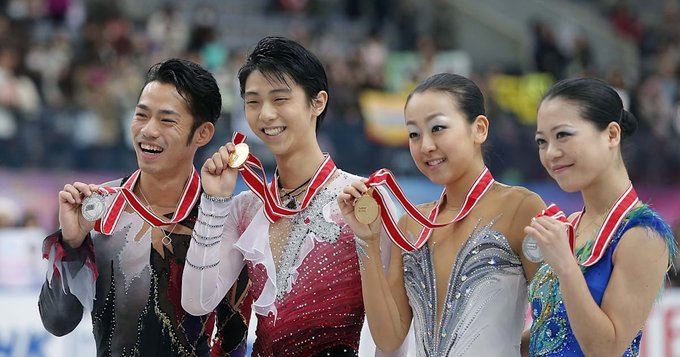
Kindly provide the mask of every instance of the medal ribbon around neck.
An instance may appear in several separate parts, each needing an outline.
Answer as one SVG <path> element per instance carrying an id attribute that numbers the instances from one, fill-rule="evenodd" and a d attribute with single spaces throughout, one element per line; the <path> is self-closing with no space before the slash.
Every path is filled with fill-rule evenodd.
<path id="1" fill-rule="evenodd" d="M 159 227 L 177 223 L 186 219 L 190 213 L 192 208 L 198 200 L 201 190 L 201 182 L 200 177 L 196 169 L 192 167 L 192 173 L 185 187 L 171 220 L 167 221 L 163 218 L 156 215 L 147 208 L 132 191 L 141 174 L 141 170 L 137 169 L 121 187 L 100 187 L 99 190 L 109 194 L 116 194 L 112 203 L 103 217 L 95 222 L 95 230 L 104 234 L 108 235 L 112 234 L 120 218 L 126 202 L 150 225 L 154 227 Z"/>
<path id="2" fill-rule="evenodd" d="M 637 194 L 631 183 L 623 194 L 619 197 L 610 210 L 596 236 L 591 253 L 583 263 L 579 264 L 583 266 L 590 266 L 598 262 L 603 256 L 617 229 L 625 217 L 635 206 L 639 201 Z M 582 211 L 578 213 L 572 222 L 574 230 L 578 227 L 581 218 L 585 210 L 585 206 Z"/>
<path id="3" fill-rule="evenodd" d="M 402 233 L 398 228 L 396 221 L 387 209 L 381 209 L 380 213 L 382 220 L 382 224 L 391 240 L 404 251 L 412 251 L 418 249 L 424 245 L 430 237 L 433 229 L 446 226 L 459 221 L 466 217 L 479 201 L 495 182 L 488 168 L 484 167 L 482 171 L 468 191 L 465 198 L 464 203 L 458 214 L 452 221 L 438 224 L 434 222 L 440 209 L 443 199 L 446 195 L 445 189 L 437 202 L 426 218 L 407 198 L 393 175 L 388 169 L 381 169 L 372 174 L 368 179 L 367 186 L 371 187 L 383 185 L 390 191 L 404 208 L 407 214 L 410 216 L 423 227 L 417 239 L 414 243 L 410 242 Z M 380 191 L 376 189 L 372 191 L 372 197 L 377 201 L 380 206 L 385 207 L 385 199 Z"/>
<path id="4" fill-rule="evenodd" d="M 263 166 L 260 160 L 249 152 L 246 162 L 238 169 L 246 184 L 253 193 L 262 200 L 264 207 L 264 213 L 270 223 L 274 223 L 282 217 L 290 217 L 295 215 L 304 210 L 310 203 L 319 190 L 326 184 L 336 171 L 336 167 L 332 159 L 328 154 L 324 154 L 325 159 L 316 171 L 314 175 L 311 179 L 303 198 L 302 203 L 299 209 L 291 209 L 284 206 L 280 200 L 278 185 L 278 174 L 275 174 L 270 184 L 266 184 L 266 174 Z M 235 145 L 246 141 L 246 136 L 238 132 L 234 132 L 232 141 Z"/>

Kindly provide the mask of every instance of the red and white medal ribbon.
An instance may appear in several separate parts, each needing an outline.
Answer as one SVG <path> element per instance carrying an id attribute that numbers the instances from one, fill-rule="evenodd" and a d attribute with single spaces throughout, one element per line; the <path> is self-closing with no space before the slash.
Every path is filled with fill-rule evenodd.
<path id="1" fill-rule="evenodd" d="M 570 247 L 573 254 L 574 251 L 575 238 L 574 235 L 574 227 L 568 220 L 566 215 L 556 204 L 552 203 L 535 218 L 546 216 L 555 219 L 565 224 L 569 241 Z"/>
<path id="2" fill-rule="evenodd" d="M 391 240 L 402 249 L 406 251 L 412 251 L 418 249 L 424 245 L 432 234 L 432 229 L 446 226 L 459 221 L 466 217 L 479 201 L 482 197 L 492 186 L 495 181 L 492 176 L 489 170 L 485 167 L 468 191 L 462 207 L 458 214 L 452 221 L 444 223 L 435 223 L 435 220 L 446 195 L 445 189 L 437 202 L 426 218 L 413 204 L 409 202 L 396 180 L 393 174 L 387 169 L 381 169 L 372 174 L 368 179 L 367 186 L 371 187 L 385 185 L 392 193 L 410 216 L 423 227 L 418 237 L 414 243 L 405 237 L 398 228 L 396 220 L 385 207 L 385 199 L 380 192 L 380 190 L 373 190 L 372 196 L 383 209 L 380 210 L 382 220 L 382 224 Z"/>
<path id="3" fill-rule="evenodd" d="M 282 217 L 290 217 L 295 215 L 304 210 L 310 203 L 320 189 L 326 184 L 336 171 L 336 167 L 333 161 L 329 155 L 325 154 L 325 159 L 314 174 L 306 191 L 299 209 L 291 209 L 286 207 L 281 203 L 278 191 L 278 175 L 275 174 L 271 182 L 267 185 L 265 170 L 259 159 L 253 155 L 249 153 L 246 162 L 238 169 L 246 184 L 253 193 L 261 199 L 264 205 L 264 214 L 271 223 L 275 222 Z M 247 136 L 235 131 L 232 140 L 234 144 L 245 142 Z"/>
<path id="4" fill-rule="evenodd" d="M 580 265 L 585 266 L 590 266 L 596 263 L 602 258 L 618 227 L 626 216 L 636 205 L 639 201 L 638 197 L 631 183 L 624 193 L 619 197 L 610 210 L 596 236 L 591 253 Z M 572 222 L 574 229 L 577 229 L 579 223 L 583 213 L 585 212 L 585 206 L 582 211 L 578 213 Z"/>
<path id="5" fill-rule="evenodd" d="M 100 191 L 110 194 L 116 194 L 111 204 L 103 217 L 95 222 L 95 230 L 110 236 L 113 232 L 127 203 L 149 224 L 154 227 L 160 227 L 180 222 L 187 218 L 200 195 L 201 189 L 201 184 L 200 177 L 195 168 L 192 168 L 192 173 L 186 185 L 173 215 L 170 221 L 156 215 L 140 201 L 132 191 L 141 174 L 140 170 L 135 171 L 121 187 L 100 187 Z"/>

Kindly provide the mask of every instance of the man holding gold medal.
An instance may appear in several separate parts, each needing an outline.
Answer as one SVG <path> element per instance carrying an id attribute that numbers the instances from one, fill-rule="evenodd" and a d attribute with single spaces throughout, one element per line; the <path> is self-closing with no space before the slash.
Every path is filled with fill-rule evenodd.
<path id="1" fill-rule="evenodd" d="M 202 200 L 193 239 L 187 255 L 189 262 L 184 271 L 182 303 L 187 311 L 199 315 L 212 310 L 223 298 L 243 267 L 247 267 L 252 284 L 253 308 L 258 320 L 252 356 L 356 356 L 364 317 L 358 256 L 352 233 L 346 226 L 335 200 L 342 187 L 359 178 L 335 167 L 331 157 L 321 151 L 316 136 L 316 131 L 325 115 L 328 98 L 328 85 L 323 67 L 318 59 L 300 44 L 285 38 L 267 37 L 258 43 L 239 72 L 239 76 L 246 117 L 253 132 L 265 143 L 276 159 L 277 169 L 269 182 L 258 159 L 251 155 L 239 171 L 250 190 L 231 198 L 238 173 L 227 162 L 246 138 L 237 132 L 231 142 L 221 147 L 203 166 L 204 194 L 216 198 L 212 200 Z"/>
<path id="2" fill-rule="evenodd" d="M 233 293 L 218 303 L 214 309 L 201 316 L 187 314 L 180 304 L 183 266 L 193 264 L 186 256 L 197 214 L 197 208 L 202 189 L 199 175 L 192 165 L 197 149 L 210 141 L 214 133 L 214 124 L 221 112 L 221 97 L 214 76 L 196 64 L 185 60 L 171 59 L 154 65 L 147 74 L 145 84 L 140 94 L 131 127 L 139 169 L 127 177 L 100 186 L 78 182 L 67 184 L 59 194 L 59 231 L 45 239 L 43 255 L 49 262 L 47 277 L 40 294 L 39 307 L 44 326 L 50 333 L 60 336 L 70 333 L 79 323 L 85 309 L 91 312 L 98 356 L 200 356 L 245 355 L 246 322 L 249 316 L 248 310 L 243 317 L 238 309 L 245 295 L 248 279 L 244 271 L 235 282 Z M 247 147 L 241 146 L 232 160 L 235 165 L 247 158 Z M 202 196 L 204 200 L 220 199 Z"/>

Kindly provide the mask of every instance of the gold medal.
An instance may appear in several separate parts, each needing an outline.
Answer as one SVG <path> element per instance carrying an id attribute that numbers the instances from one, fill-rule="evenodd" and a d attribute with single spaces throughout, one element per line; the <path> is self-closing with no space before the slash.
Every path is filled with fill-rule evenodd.
<path id="1" fill-rule="evenodd" d="M 249 151 L 249 146 L 245 143 L 240 143 L 235 145 L 234 152 L 231 153 L 228 160 L 228 166 L 232 168 L 238 168 L 245 163 L 248 157 Z"/>
<path id="2" fill-rule="evenodd" d="M 355 202 L 354 209 L 354 213 L 355 217 L 360 223 L 367 224 L 374 222 L 377 218 L 380 212 L 380 208 L 377 202 L 371 195 L 371 190 L 369 190 Z"/>

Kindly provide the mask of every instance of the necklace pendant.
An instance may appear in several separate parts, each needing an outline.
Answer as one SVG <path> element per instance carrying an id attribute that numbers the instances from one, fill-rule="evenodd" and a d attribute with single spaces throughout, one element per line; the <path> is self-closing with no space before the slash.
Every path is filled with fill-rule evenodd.
<path id="1" fill-rule="evenodd" d="M 297 201 L 296 201 L 295 197 L 292 197 L 285 206 L 290 209 L 295 209 L 297 205 Z"/>
<path id="2" fill-rule="evenodd" d="M 161 241 L 163 245 L 168 246 L 172 243 L 172 238 L 165 234 L 164 235 Z"/>

